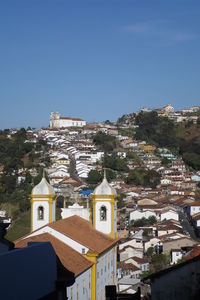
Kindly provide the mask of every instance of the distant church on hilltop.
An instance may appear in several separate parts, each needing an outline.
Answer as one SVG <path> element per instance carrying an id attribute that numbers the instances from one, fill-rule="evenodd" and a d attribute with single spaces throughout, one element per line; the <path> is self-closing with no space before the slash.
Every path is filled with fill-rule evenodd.
<path id="1" fill-rule="evenodd" d="M 86 121 L 83 121 L 85 120 L 79 118 L 63 117 L 57 112 L 55 114 L 52 112 L 51 111 L 50 118 L 50 128 L 58 128 L 75 127 L 82 127 L 86 125 Z"/>

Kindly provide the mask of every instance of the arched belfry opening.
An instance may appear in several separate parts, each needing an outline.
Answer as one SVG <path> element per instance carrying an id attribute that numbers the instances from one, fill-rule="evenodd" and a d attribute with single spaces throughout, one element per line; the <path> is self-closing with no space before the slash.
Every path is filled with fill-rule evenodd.
<path id="1" fill-rule="evenodd" d="M 44 207 L 43 206 L 39 206 L 38 209 L 38 220 L 44 220 Z"/>
<path id="2" fill-rule="evenodd" d="M 107 210 L 105 206 L 103 206 L 105 205 L 101 206 L 100 211 L 100 221 L 106 221 L 107 219 Z"/>

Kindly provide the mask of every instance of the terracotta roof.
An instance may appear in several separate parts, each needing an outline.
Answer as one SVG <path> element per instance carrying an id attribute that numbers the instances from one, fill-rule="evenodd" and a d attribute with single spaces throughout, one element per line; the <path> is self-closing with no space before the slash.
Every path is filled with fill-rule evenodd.
<path id="1" fill-rule="evenodd" d="M 200 201 L 194 201 L 194 202 L 187 204 L 187 206 L 200 206 Z"/>
<path id="2" fill-rule="evenodd" d="M 185 257 L 186 260 L 189 260 L 195 257 L 200 255 L 200 245 L 196 245 Z"/>
<path id="3" fill-rule="evenodd" d="M 192 219 L 198 221 L 196 220 L 200 220 L 200 213 L 198 213 L 196 214 L 191 216 Z"/>
<path id="4" fill-rule="evenodd" d="M 124 270 L 141 271 L 140 270 L 140 269 L 133 264 L 132 263 L 118 262 L 117 261 L 117 266 L 118 270 L 120 268 Z"/>
<path id="5" fill-rule="evenodd" d="M 87 221 L 84 219 L 80 217 L 75 215 L 68 218 L 57 221 L 49 224 L 48 226 L 67 236 L 85 246 L 90 249 L 89 250 L 89 251 L 94 253 L 94 252 L 99 254 L 102 253 L 110 248 L 117 243 L 118 239 L 113 239 L 102 233 L 94 229 L 91 222 Z"/>
<path id="6" fill-rule="evenodd" d="M 15 243 L 16 248 L 21 248 L 26 247 L 29 242 L 50 242 L 52 245 L 56 253 L 64 267 L 75 274 L 75 278 L 86 270 L 90 268 L 93 264 L 79 253 L 64 243 L 59 240 L 48 233 L 38 235 L 34 236 L 23 239 L 20 240 Z"/>
<path id="7" fill-rule="evenodd" d="M 132 257 L 131 257 L 126 260 L 125 261 L 125 262 L 130 259 L 131 259 L 138 263 L 139 264 L 149 263 L 147 262 L 149 261 L 145 258 L 141 258 L 134 256 Z"/>
<path id="8" fill-rule="evenodd" d="M 180 227 L 177 226 L 173 224 L 171 224 L 161 227 L 160 227 L 156 230 L 160 231 L 165 230 L 178 230 L 176 231 L 180 230 Z"/>
<path id="9" fill-rule="evenodd" d="M 62 117 L 61 115 L 60 119 L 66 120 L 79 121 L 85 121 L 83 119 L 79 118 L 66 117 Z"/>

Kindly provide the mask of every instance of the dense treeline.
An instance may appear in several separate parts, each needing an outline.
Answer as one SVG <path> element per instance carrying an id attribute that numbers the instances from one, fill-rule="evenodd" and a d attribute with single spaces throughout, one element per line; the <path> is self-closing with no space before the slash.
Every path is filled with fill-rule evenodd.
<path id="1" fill-rule="evenodd" d="M 173 122 L 171 121 L 166 117 L 159 117 L 157 113 L 158 112 L 153 111 L 151 112 L 142 112 L 137 115 L 135 120 L 137 125 L 139 126 L 136 130 L 135 136 L 137 139 L 144 140 L 148 141 L 149 143 L 153 143 L 161 147 L 166 147 L 175 148 L 179 146 L 179 141 L 176 136 L 176 128 Z"/>
<path id="2" fill-rule="evenodd" d="M 161 178 L 160 174 L 153 170 L 147 170 L 143 168 L 135 168 L 135 169 L 130 171 L 127 178 L 126 179 L 126 183 L 129 184 L 140 185 L 146 187 L 156 188 L 157 185 L 160 184 L 160 178 Z"/>
<path id="3" fill-rule="evenodd" d="M 93 140 L 94 144 L 100 147 L 104 152 L 109 153 L 116 149 L 118 145 L 118 140 L 113 136 L 105 134 L 107 133 L 102 132 L 98 132 L 93 138 Z"/>
<path id="4" fill-rule="evenodd" d="M 13 134 L 8 130 L 0 131 L 0 165 L 2 173 L 0 177 L 0 205 L 7 208 L 6 204 L 10 207 L 15 207 L 14 211 L 9 212 L 13 218 L 18 216 L 16 215 L 27 210 L 30 206 L 30 199 L 29 199 L 33 184 L 38 183 L 38 182 L 42 175 L 42 170 L 40 166 L 40 162 L 44 162 L 48 161 L 49 157 L 43 157 L 41 160 L 41 151 L 45 152 L 47 146 L 45 142 L 41 141 L 34 143 L 29 142 L 27 131 L 23 128 L 22 128 Z M 39 173 L 38 177 L 33 178 L 27 169 L 35 167 L 38 169 Z M 24 179 L 20 181 L 18 175 L 18 171 L 26 166 L 26 171 L 24 175 Z"/>

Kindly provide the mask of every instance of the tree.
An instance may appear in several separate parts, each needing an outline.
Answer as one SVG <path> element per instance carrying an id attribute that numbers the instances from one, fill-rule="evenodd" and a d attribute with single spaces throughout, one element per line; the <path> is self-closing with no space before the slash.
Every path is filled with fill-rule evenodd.
<path id="1" fill-rule="evenodd" d="M 163 159 L 162 157 L 161 164 L 164 166 L 166 166 L 170 164 L 170 160 L 168 158 L 164 157 Z"/>
<path id="2" fill-rule="evenodd" d="M 136 125 L 138 125 L 135 136 L 136 138 L 141 140 L 141 139 L 154 144 L 161 147 L 174 147 L 178 145 L 179 145 L 179 141 L 176 136 L 176 128 L 173 122 L 166 117 L 159 117 L 156 111 L 151 111 L 153 112 L 140 112 L 136 117 Z"/>
<path id="3" fill-rule="evenodd" d="M 88 175 L 87 182 L 90 184 L 97 184 L 102 180 L 102 176 L 101 173 L 95 170 L 91 170 Z"/>
<path id="4" fill-rule="evenodd" d="M 116 178 L 116 175 L 114 171 L 110 169 L 107 168 L 106 171 L 106 177 L 108 181 L 109 182 L 110 182 Z M 103 171 L 102 173 L 102 179 L 103 177 Z"/>
<path id="5" fill-rule="evenodd" d="M 130 171 L 127 178 L 126 179 L 126 183 L 129 184 L 141 185 L 142 186 L 154 188 L 160 183 L 160 174 L 153 170 L 146 170 L 143 168 L 135 168 L 135 169 Z"/>
<path id="6" fill-rule="evenodd" d="M 151 226 L 152 225 L 156 223 L 157 223 L 157 221 L 156 217 L 152 215 L 153 216 L 149 216 L 148 219 L 149 222 Z"/>
<path id="7" fill-rule="evenodd" d="M 106 155 L 105 153 L 103 160 L 103 167 L 118 171 L 127 172 L 129 169 L 126 163 L 126 160 L 124 159 L 122 159 L 115 154 L 114 153 L 111 155 Z"/>
<path id="8" fill-rule="evenodd" d="M 105 134 L 107 133 L 102 132 L 98 132 L 93 138 L 93 142 L 98 146 L 105 152 L 111 153 L 114 149 L 116 149 L 118 143 L 116 137 Z"/>
<path id="9" fill-rule="evenodd" d="M 148 257 L 152 257 L 152 256 L 154 252 L 154 248 L 153 247 L 149 247 L 146 252 L 146 253 Z"/>
<path id="10" fill-rule="evenodd" d="M 163 269 L 164 269 L 169 266 L 170 261 L 170 257 L 169 256 L 162 253 L 163 254 L 155 254 L 152 256 L 151 263 L 151 269 L 153 272 L 157 272 Z"/>

